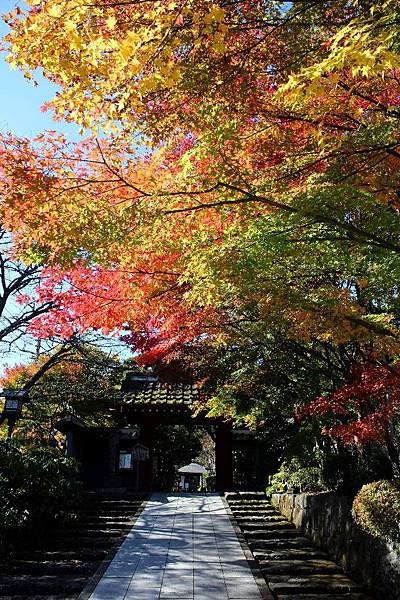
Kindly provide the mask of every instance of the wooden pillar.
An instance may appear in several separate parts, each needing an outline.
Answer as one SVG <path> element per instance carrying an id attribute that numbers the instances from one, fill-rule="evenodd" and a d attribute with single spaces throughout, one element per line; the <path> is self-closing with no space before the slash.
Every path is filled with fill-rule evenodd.
<path id="1" fill-rule="evenodd" d="M 215 442 L 216 475 L 216 490 L 221 492 L 231 490 L 233 486 L 233 470 L 232 447 L 232 430 L 231 423 L 222 422 L 217 426 Z"/>
<path id="2" fill-rule="evenodd" d="M 153 487 L 154 474 L 153 469 L 153 449 L 156 424 L 153 420 L 149 419 L 142 423 L 142 431 L 139 440 L 140 443 L 149 448 L 150 454 L 149 459 L 142 462 L 139 466 L 140 491 L 145 491 L 147 492 L 152 491 Z"/>
<path id="3" fill-rule="evenodd" d="M 115 429 L 111 429 L 109 433 L 109 451 L 108 455 L 109 457 L 109 461 L 108 470 L 111 477 L 115 477 L 118 471 L 117 471 L 119 464 L 119 456 L 118 452 L 119 448 L 119 438 L 118 433 Z"/>

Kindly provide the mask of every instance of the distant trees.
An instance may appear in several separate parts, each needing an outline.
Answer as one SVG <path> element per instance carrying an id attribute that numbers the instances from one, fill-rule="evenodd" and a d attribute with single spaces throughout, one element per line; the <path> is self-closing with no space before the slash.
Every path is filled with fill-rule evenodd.
<path id="1" fill-rule="evenodd" d="M 4 228 L 0 226 L 0 357 L 6 360 L 9 353 L 16 350 L 18 346 L 22 349 L 24 340 L 31 324 L 37 318 L 47 313 L 52 307 L 52 301 L 42 301 L 37 297 L 35 290 L 39 284 L 41 276 L 41 266 L 35 263 L 25 262 L 17 258 L 17 250 L 13 245 L 11 236 Z"/>
<path id="2" fill-rule="evenodd" d="M 55 427 L 57 421 L 64 412 L 71 412 L 82 418 L 89 424 L 110 424 L 112 420 L 110 411 L 121 380 L 121 364 L 116 358 L 98 349 L 82 344 L 70 343 L 59 348 L 47 357 L 43 355 L 33 361 L 8 368 L 0 381 L 4 388 L 29 389 L 29 402 L 24 404 L 23 418 L 17 421 L 14 436 L 21 441 L 33 445 L 56 445 L 62 439 Z"/>

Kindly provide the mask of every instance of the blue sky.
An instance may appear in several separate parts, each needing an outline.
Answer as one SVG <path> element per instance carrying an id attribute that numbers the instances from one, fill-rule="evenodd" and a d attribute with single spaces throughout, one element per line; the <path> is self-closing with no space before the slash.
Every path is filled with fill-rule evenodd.
<path id="1" fill-rule="evenodd" d="M 57 88 L 44 79 L 36 76 L 40 83 L 38 87 L 33 86 L 18 70 L 12 71 L 5 60 L 5 53 L 0 51 L 0 132 L 4 133 L 10 131 L 20 137 L 32 137 L 45 130 L 55 130 L 63 132 L 73 139 L 79 139 L 78 127 L 73 125 L 54 121 L 50 112 L 42 113 L 40 109 L 41 105 L 53 96 Z M 32 348 L 32 340 L 23 338 L 20 344 L 13 346 L 12 350 L 5 356 L 0 353 L 0 376 L 6 366 L 10 366 L 21 361 L 26 362 L 29 357 L 20 352 L 20 347 L 26 344 L 28 350 Z M 23 0 L 0 0 L 0 16 L 14 9 L 16 5 L 23 6 Z M 8 27 L 0 17 L 0 35 L 2 39 L 8 31 Z M 9 317 L 17 309 L 12 301 L 7 308 Z"/>
<path id="2" fill-rule="evenodd" d="M 40 107 L 54 95 L 57 88 L 42 77 L 35 76 L 39 83 L 38 87 L 33 86 L 18 70 L 12 71 L 5 60 L 5 53 L 0 52 L 0 132 L 10 131 L 20 137 L 32 137 L 47 129 L 63 132 L 71 139 L 80 139 L 78 126 L 53 120 L 50 112 L 42 113 Z M 19 347 L 15 346 L 6 356 L 0 354 L 0 376 L 6 366 L 11 366 L 16 363 L 28 361 L 28 356 L 21 352 Z M 0 0 L 0 16 L 14 9 L 18 5 L 23 7 L 23 0 Z M 125 358 L 131 354 L 124 346 L 120 346 L 117 341 L 113 341 L 105 336 L 104 341 L 109 347 L 114 348 L 114 352 Z M 9 28 L 0 17 L 0 38 L 7 34 Z M 32 340 L 23 338 L 19 346 L 26 344 L 28 350 L 32 350 Z M 10 316 L 13 312 L 14 308 L 12 302 L 8 308 Z"/>
<path id="3" fill-rule="evenodd" d="M 40 110 L 41 105 L 53 96 L 57 88 L 44 79 L 39 77 L 39 86 L 35 87 L 27 80 L 23 76 L 18 70 L 12 71 L 5 60 L 5 53 L 0 53 L 0 132 L 10 131 L 21 137 L 31 137 L 47 129 L 51 129 L 64 132 L 76 140 L 79 136 L 77 126 L 54 121 L 49 112 L 43 114 Z M 0 14 L 2 15 L 14 9 L 16 5 L 23 6 L 23 0 L 0 0 Z M 1 18 L 0 23 L 0 35 L 1 39 L 8 31 L 8 27 Z"/>

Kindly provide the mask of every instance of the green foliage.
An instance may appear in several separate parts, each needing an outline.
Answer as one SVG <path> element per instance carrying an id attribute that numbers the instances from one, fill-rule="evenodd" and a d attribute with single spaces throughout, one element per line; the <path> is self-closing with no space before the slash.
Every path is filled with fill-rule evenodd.
<path id="1" fill-rule="evenodd" d="M 72 510 L 79 502 L 81 490 L 80 484 L 77 480 L 78 472 L 77 463 L 72 459 L 61 456 L 53 449 L 42 447 L 26 451 L 21 449 L 13 441 L 1 441 L 0 446 L 0 554 L 8 551 L 11 545 L 17 544 L 23 534 L 31 536 L 40 534 L 56 522 L 62 523 L 72 517 Z"/>
<path id="2" fill-rule="evenodd" d="M 209 475 L 205 477 L 206 487 L 206 491 L 215 491 L 216 487 L 216 476 L 214 475 Z"/>
<path id="3" fill-rule="evenodd" d="M 157 428 L 154 447 L 154 451 L 158 458 L 157 471 L 154 485 L 155 489 L 164 490 L 172 490 L 176 481 L 177 469 L 193 461 L 202 449 L 202 441 L 203 431 L 188 427 L 176 425 L 178 426 L 161 426 Z"/>
<path id="4" fill-rule="evenodd" d="M 290 439 L 281 438 L 284 446 L 283 455 L 284 460 L 279 471 L 272 477 L 269 483 L 268 493 L 281 493 L 291 489 L 298 492 L 317 491 L 327 490 L 351 496 L 355 495 L 364 484 L 380 479 L 393 477 L 393 469 L 384 446 L 377 443 L 370 443 L 360 448 L 342 446 L 320 433 L 321 425 L 317 419 L 306 421 L 302 421 L 301 426 L 294 430 Z"/>
<path id="5" fill-rule="evenodd" d="M 303 467 L 297 459 L 293 459 L 290 461 L 284 461 L 281 466 L 278 472 L 269 478 L 269 484 L 265 490 L 268 495 L 275 493 L 282 493 L 287 491 L 304 492 L 320 491 L 325 489 L 321 479 L 321 469 L 315 466 Z"/>
<path id="6" fill-rule="evenodd" d="M 330 452 L 325 452 L 322 456 L 322 470 L 321 474 L 322 480 L 327 489 L 348 495 L 355 495 L 363 485 L 384 478 L 389 478 L 393 477 L 393 472 L 392 467 L 384 449 L 380 444 L 375 443 L 371 443 L 362 448 L 348 448 L 338 445 L 333 445 Z"/>
<path id="7" fill-rule="evenodd" d="M 32 444 L 45 445 L 52 442 L 55 434 L 55 424 L 63 412 L 71 411 L 85 420 L 88 425 L 101 426 L 111 425 L 110 409 L 119 387 L 121 374 L 121 366 L 117 359 L 111 357 L 106 353 L 89 345 L 82 345 L 79 349 L 65 358 L 46 372 L 30 391 L 30 402 L 24 406 L 24 419 L 17 422 L 14 436 L 24 444 L 28 438 Z M 17 366 L 7 370 L 2 382 L 3 387 L 19 389 L 28 383 L 31 378 L 40 368 L 46 357 L 42 357 L 34 362 Z M 5 426 L 2 433 L 5 434 Z"/>
<path id="8" fill-rule="evenodd" d="M 353 503 L 352 514 L 355 521 L 360 527 L 375 537 L 379 537 L 391 542 L 400 542 L 400 488 L 399 484 L 385 480 L 380 480 L 363 486 L 357 495 Z"/>

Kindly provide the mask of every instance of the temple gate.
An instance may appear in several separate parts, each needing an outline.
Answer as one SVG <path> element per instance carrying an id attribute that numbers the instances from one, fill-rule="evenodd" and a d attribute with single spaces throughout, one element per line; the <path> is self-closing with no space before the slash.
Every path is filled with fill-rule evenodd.
<path id="1" fill-rule="evenodd" d="M 140 373 L 128 373 L 115 406 L 111 409 L 114 415 L 115 427 L 91 427 L 75 415 L 67 414 L 58 422 L 57 427 L 66 437 L 66 453 L 79 461 L 81 468 L 81 476 L 85 486 L 91 489 L 100 489 L 152 491 L 154 478 L 157 467 L 157 457 L 153 449 L 157 427 L 161 425 L 183 425 L 189 427 L 203 427 L 210 435 L 215 442 L 216 491 L 226 491 L 234 488 L 259 487 L 265 483 L 265 469 L 253 464 L 249 460 L 249 469 L 259 471 L 246 483 L 242 475 L 239 487 L 234 480 L 234 455 L 244 448 L 247 452 L 255 447 L 259 455 L 259 443 L 256 447 L 249 431 L 233 429 L 231 423 L 219 418 L 208 417 L 206 411 L 201 408 L 201 392 L 197 387 L 180 383 L 161 383 L 156 378 Z"/>

